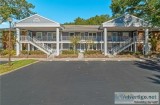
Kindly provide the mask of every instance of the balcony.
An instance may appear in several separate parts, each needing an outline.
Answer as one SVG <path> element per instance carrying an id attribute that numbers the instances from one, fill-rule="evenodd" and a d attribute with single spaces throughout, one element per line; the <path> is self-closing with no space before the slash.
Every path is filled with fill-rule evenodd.
<path id="1" fill-rule="evenodd" d="M 56 41 L 56 37 L 53 37 L 43 36 L 41 37 L 35 37 L 37 40 L 42 41 Z"/>
<path id="2" fill-rule="evenodd" d="M 97 41 L 103 41 L 103 38 L 99 37 L 101 36 L 96 37 L 86 36 L 81 36 L 80 39 L 82 41 L 88 40 Z M 70 36 L 62 36 L 62 41 L 68 41 L 72 38 Z"/>

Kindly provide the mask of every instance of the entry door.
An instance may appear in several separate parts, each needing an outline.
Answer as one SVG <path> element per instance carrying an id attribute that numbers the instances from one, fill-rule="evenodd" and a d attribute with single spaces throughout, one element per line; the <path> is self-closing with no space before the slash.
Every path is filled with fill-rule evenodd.
<path id="1" fill-rule="evenodd" d="M 117 32 L 113 32 L 112 35 L 112 41 L 117 41 L 118 35 L 118 33 Z"/>
<path id="2" fill-rule="evenodd" d="M 135 32 L 133 32 L 133 40 L 135 40 L 136 42 L 137 38 L 137 33 Z"/>
<path id="3" fill-rule="evenodd" d="M 85 49 L 85 43 L 81 43 L 80 46 L 81 49 L 80 50 L 84 51 Z"/>

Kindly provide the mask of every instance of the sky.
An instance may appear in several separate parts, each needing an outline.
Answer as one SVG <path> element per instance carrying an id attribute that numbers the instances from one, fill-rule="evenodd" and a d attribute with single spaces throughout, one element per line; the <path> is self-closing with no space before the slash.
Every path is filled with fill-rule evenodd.
<path id="1" fill-rule="evenodd" d="M 111 9 L 110 8 L 111 0 L 26 0 L 36 6 L 35 7 L 35 8 L 32 10 L 38 14 L 55 21 L 62 24 L 66 22 L 73 22 L 75 18 L 79 17 L 84 18 L 86 19 L 94 16 L 97 15 L 107 14 L 112 15 Z M 6 28 L 8 27 L 8 23 L 2 23 L 0 26 L 0 28 Z"/>

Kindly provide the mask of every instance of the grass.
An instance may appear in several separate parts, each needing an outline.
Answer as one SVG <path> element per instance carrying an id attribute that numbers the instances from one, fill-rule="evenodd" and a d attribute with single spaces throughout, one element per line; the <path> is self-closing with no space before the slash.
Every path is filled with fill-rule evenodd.
<path id="1" fill-rule="evenodd" d="M 0 74 L 12 71 L 21 67 L 25 66 L 29 64 L 31 64 L 37 61 L 35 60 L 30 59 L 28 60 L 23 60 L 15 61 L 11 63 L 13 65 L 9 66 L 8 67 L 8 63 L 4 64 L 1 64 L 0 67 Z"/>

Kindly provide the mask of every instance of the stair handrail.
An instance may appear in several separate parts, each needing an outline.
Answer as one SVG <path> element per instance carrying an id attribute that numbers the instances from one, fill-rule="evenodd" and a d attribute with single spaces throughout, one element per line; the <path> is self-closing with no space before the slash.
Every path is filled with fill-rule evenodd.
<path id="1" fill-rule="evenodd" d="M 116 46 L 111 49 L 112 54 L 114 54 L 114 53 L 119 51 L 117 50 L 119 50 L 127 45 L 132 42 L 132 38 L 128 38 L 128 39 L 123 42 L 125 43 L 121 43 L 121 44 Z"/>
<path id="2" fill-rule="evenodd" d="M 31 42 L 38 46 L 47 52 L 51 54 L 52 54 L 56 51 L 54 50 L 45 44 L 41 43 L 36 43 L 40 40 L 38 40 L 35 38 L 33 38 L 29 36 L 20 36 L 20 41 L 26 41 Z"/>
<path id="3" fill-rule="evenodd" d="M 54 51 L 52 48 L 45 44 L 41 43 L 35 43 L 37 44 L 48 50 L 50 53 L 53 53 Z M 34 42 L 39 42 L 39 40 L 34 37 L 32 38 Z"/>

